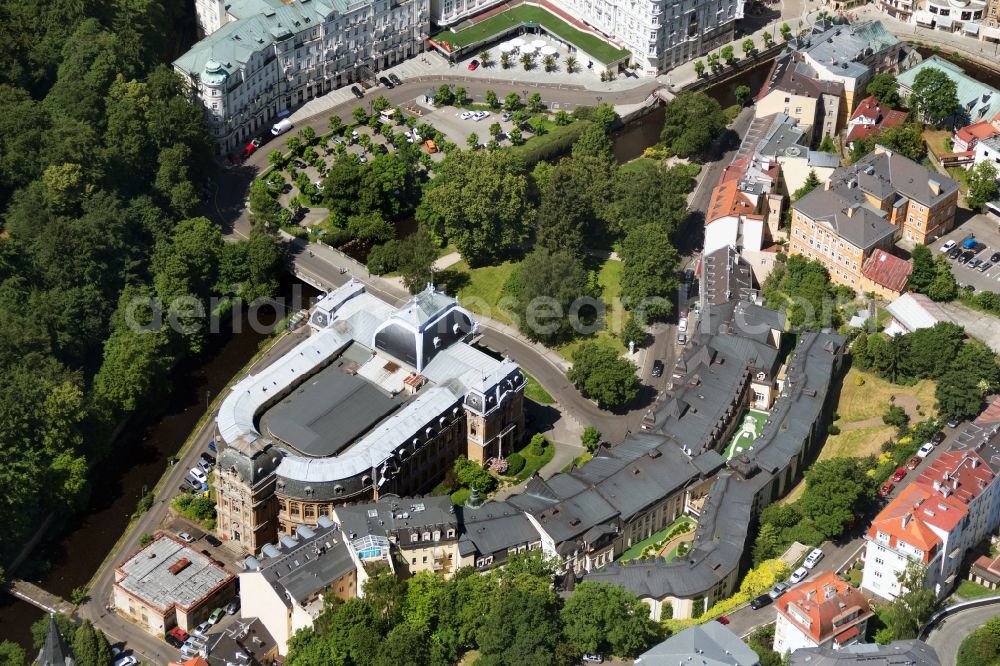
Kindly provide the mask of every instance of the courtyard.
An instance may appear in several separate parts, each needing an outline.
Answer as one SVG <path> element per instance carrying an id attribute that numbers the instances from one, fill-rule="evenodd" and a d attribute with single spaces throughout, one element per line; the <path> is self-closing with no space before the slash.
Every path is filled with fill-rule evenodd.
<path id="1" fill-rule="evenodd" d="M 654 533 L 647 538 L 635 544 L 619 556 L 616 561 L 623 562 L 636 559 L 662 557 L 669 561 L 677 557 L 682 543 L 689 543 L 693 538 L 697 522 L 694 518 L 685 514 L 680 516 L 665 528 Z"/>
<path id="2" fill-rule="evenodd" d="M 761 433 L 768 414 L 762 411 L 750 409 L 744 414 L 739 428 L 723 452 L 723 457 L 728 460 L 746 451 L 752 450 L 752 444 Z"/>
<path id="3" fill-rule="evenodd" d="M 629 52 L 618 48 L 607 41 L 595 35 L 581 31 L 542 7 L 522 5 L 504 11 L 455 32 L 445 32 L 436 36 L 437 41 L 446 43 L 452 50 L 487 42 L 492 38 L 504 35 L 524 26 L 538 26 L 554 37 L 563 41 L 605 64 L 610 64 L 629 57 Z"/>

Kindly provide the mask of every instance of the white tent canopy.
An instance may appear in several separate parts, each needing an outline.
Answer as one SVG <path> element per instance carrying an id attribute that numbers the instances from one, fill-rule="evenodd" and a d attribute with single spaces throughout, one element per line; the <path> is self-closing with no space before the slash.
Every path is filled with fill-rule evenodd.
<path id="1" fill-rule="evenodd" d="M 541 53 L 546 56 L 553 55 L 557 55 L 557 50 L 553 47 L 547 45 L 541 48 Z"/>
<path id="2" fill-rule="evenodd" d="M 515 38 L 508 43 L 516 48 L 520 48 L 526 46 L 526 41 L 520 38 Z"/>
<path id="3" fill-rule="evenodd" d="M 531 45 L 537 49 L 541 49 L 547 45 L 547 44 L 544 40 L 540 39 L 536 39 L 531 42 Z"/>
<path id="4" fill-rule="evenodd" d="M 522 54 L 533 54 L 538 50 L 532 45 L 525 45 L 520 49 Z"/>
<path id="5" fill-rule="evenodd" d="M 510 53 L 516 50 L 516 47 L 510 43 L 501 43 L 499 46 L 499 51 L 502 53 Z"/>

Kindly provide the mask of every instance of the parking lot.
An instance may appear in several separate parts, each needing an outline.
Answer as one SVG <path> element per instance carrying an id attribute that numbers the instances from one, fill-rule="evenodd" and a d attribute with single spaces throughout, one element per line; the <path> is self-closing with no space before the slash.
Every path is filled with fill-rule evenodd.
<path id="1" fill-rule="evenodd" d="M 467 141 L 469 136 L 475 132 L 480 145 L 486 145 L 490 140 L 490 125 L 499 122 L 504 136 L 514 127 L 513 122 L 502 120 L 503 112 L 486 112 L 487 116 L 478 120 L 472 117 L 461 118 L 465 110 L 452 106 L 438 108 L 428 107 L 421 120 L 432 125 L 463 150 L 467 148 Z M 503 140 L 499 145 L 509 145 L 509 141 Z"/>
<path id="2" fill-rule="evenodd" d="M 1000 232 L 996 218 L 981 214 L 973 217 L 930 245 L 938 255 L 945 244 L 954 241 L 956 247 L 960 247 L 965 239 L 971 235 L 984 247 L 976 252 L 966 264 L 957 259 L 950 259 L 952 272 L 959 286 L 971 285 L 977 291 L 988 291 L 1000 293 L 1000 265 L 991 259 L 995 253 L 1000 252 Z M 969 268 L 976 260 L 980 260 L 978 266 Z M 985 263 L 991 264 L 984 272 L 982 268 Z"/>

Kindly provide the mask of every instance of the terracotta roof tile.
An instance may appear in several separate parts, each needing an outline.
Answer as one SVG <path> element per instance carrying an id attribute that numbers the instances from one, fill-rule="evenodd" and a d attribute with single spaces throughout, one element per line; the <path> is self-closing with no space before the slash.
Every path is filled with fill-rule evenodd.
<path id="1" fill-rule="evenodd" d="M 735 216 L 752 214 L 756 213 L 756 207 L 746 195 L 738 189 L 739 183 L 735 180 L 731 180 L 718 185 L 713 191 L 705 220 L 706 224 L 727 216 Z"/>
<path id="2" fill-rule="evenodd" d="M 876 249 L 865 261 L 862 268 L 862 274 L 873 282 L 895 292 L 902 293 L 906 286 L 907 281 L 912 269 L 912 264 L 881 249 Z"/>
<path id="3" fill-rule="evenodd" d="M 840 578 L 833 572 L 827 571 L 792 588 L 780 598 L 776 606 L 778 613 L 788 621 L 813 638 L 816 643 L 823 643 L 834 635 L 842 635 L 852 627 L 873 615 L 864 596 L 859 590 Z M 804 622 L 798 618 L 808 619 Z"/>

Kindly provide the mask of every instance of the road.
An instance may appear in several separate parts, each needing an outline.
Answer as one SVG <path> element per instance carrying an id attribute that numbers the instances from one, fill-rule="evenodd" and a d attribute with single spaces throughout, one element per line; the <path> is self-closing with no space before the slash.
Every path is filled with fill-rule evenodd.
<path id="1" fill-rule="evenodd" d="M 980 626 L 992 618 L 1000 615 L 1000 605 L 996 604 L 962 611 L 950 616 L 938 624 L 929 634 L 926 641 L 937 653 L 941 666 L 955 666 L 958 649 L 963 639 Z"/>
<path id="2" fill-rule="evenodd" d="M 214 418 L 209 418 L 195 434 L 193 444 L 168 473 L 151 509 L 142 516 L 110 555 L 103 568 L 96 576 L 89 589 L 90 600 L 80 608 L 80 615 L 89 619 L 104 632 L 112 643 L 127 642 L 127 647 L 148 663 L 164 664 L 177 656 L 176 650 L 160 639 L 150 635 L 114 612 L 107 611 L 112 595 L 115 567 L 125 557 L 139 548 L 139 541 L 142 535 L 154 533 L 167 515 L 170 499 L 175 495 L 187 471 L 195 465 L 201 453 L 207 450 L 208 443 L 214 436 Z M 285 353 L 303 339 L 308 329 L 304 328 L 294 333 L 287 334 L 277 340 L 267 352 L 250 367 L 249 372 L 257 371 Z M 199 549 L 206 548 L 213 549 L 207 542 L 200 540 L 194 544 Z"/>

